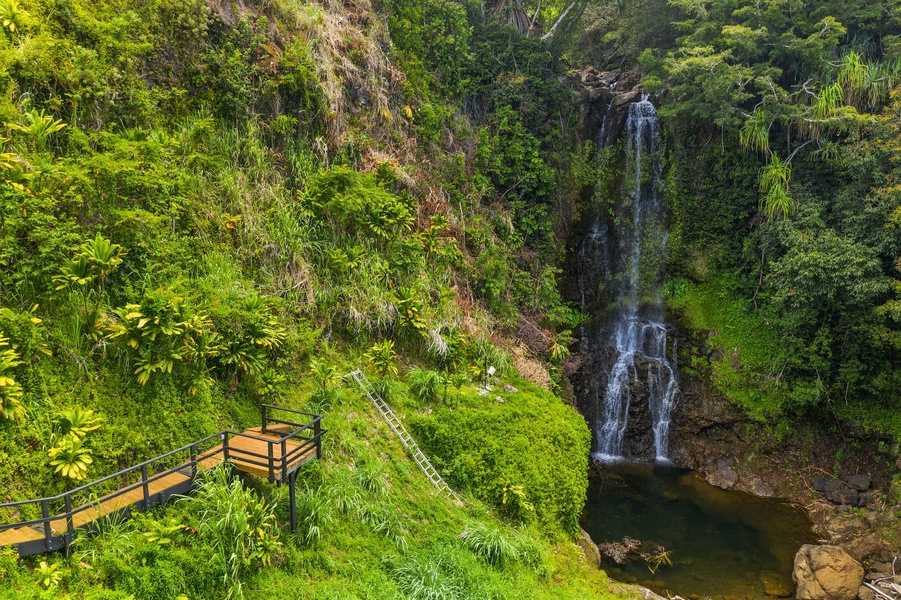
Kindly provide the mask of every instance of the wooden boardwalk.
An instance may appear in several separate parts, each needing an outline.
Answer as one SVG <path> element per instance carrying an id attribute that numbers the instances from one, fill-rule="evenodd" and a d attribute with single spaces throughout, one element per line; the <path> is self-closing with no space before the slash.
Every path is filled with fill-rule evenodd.
<path id="1" fill-rule="evenodd" d="M 21 556 L 67 548 L 73 542 L 75 529 L 89 529 L 98 519 L 117 514 L 127 515 L 132 510 L 144 511 L 164 503 L 173 495 L 188 493 L 193 486 L 198 472 L 212 468 L 227 461 L 237 470 L 265 478 L 271 482 L 288 483 L 291 487 L 292 529 L 295 525 L 294 496 L 294 480 L 298 468 L 308 461 L 321 455 L 321 437 L 325 430 L 320 427 L 321 416 L 265 405 L 261 408 L 263 425 L 238 432 L 223 431 L 166 454 L 55 497 L 0 504 L 0 509 L 20 514 L 21 509 L 29 505 L 41 507 L 42 518 L 0 525 L 0 547 L 13 546 Z M 73 498 L 90 494 L 91 489 L 105 482 L 123 483 L 117 490 L 73 508 Z M 302 424 L 270 418 L 272 411 L 281 411 L 313 417 L 312 421 Z M 126 483 L 129 477 L 140 473 L 140 482 Z M 63 511 L 53 511 L 53 506 L 62 502 Z M 176 466 L 167 468 L 159 465 L 175 461 Z M 187 460 L 179 464 L 179 455 L 188 454 Z M 161 472 L 149 473 L 157 465 Z"/>

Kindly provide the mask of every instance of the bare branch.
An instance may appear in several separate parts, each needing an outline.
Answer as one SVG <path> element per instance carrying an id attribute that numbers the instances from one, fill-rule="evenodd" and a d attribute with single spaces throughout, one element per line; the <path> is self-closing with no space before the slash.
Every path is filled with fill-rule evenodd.
<path id="1" fill-rule="evenodd" d="M 581 4 L 576 0 L 569 5 L 558 18 L 548 32 L 541 37 L 541 41 L 546 42 L 551 41 L 558 32 L 558 30 L 564 23 L 568 23 L 563 27 L 562 32 L 567 29 L 581 17 L 587 5 L 588 0 L 582 0 Z M 578 5 L 580 7 L 572 19 L 566 19 L 570 14 Z"/>
<path id="2" fill-rule="evenodd" d="M 527 35 L 531 35 L 532 31 L 534 30 L 534 26 L 537 19 L 539 15 L 541 8 L 542 2 L 543 1 L 539 0 L 538 5 L 534 13 L 530 23 Z"/>

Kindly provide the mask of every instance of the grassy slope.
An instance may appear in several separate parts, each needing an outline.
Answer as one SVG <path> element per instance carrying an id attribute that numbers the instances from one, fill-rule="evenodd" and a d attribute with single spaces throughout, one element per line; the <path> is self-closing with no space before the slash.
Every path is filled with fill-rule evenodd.
<path id="1" fill-rule="evenodd" d="M 22 0 L 21 34 L 6 32 L 0 42 L 0 65 L 10 81 L 0 101 L 5 138 L 2 201 L 0 296 L 0 330 L 12 340 L 25 363 L 8 370 L 23 387 L 24 416 L 0 423 L 0 487 L 4 501 L 54 494 L 69 485 L 49 467 L 47 452 L 61 437 L 54 420 L 60 410 L 81 407 L 103 415 L 104 425 L 86 438 L 94 459 L 88 478 L 99 477 L 221 429 L 256 425 L 262 399 L 302 407 L 311 393 L 307 363 L 312 355 L 349 369 L 375 340 L 397 336 L 399 353 L 436 364 L 429 341 L 455 347 L 455 367 L 465 374 L 501 318 L 515 322 L 517 307 L 507 284 L 514 279 L 521 290 L 549 290 L 548 269 L 537 269 L 495 233 L 494 219 L 472 181 L 474 128 L 450 106 L 439 105 L 442 118 L 427 120 L 441 100 L 406 93 L 403 75 L 392 62 L 390 37 L 369 4 L 272 2 L 240 4 L 72 0 L 60 8 L 43 0 Z M 368 403 L 348 389 L 328 411 L 326 460 L 305 470 L 301 509 L 306 533 L 320 528 L 321 540 L 284 534 L 285 548 L 274 564 L 247 578 L 248 597 L 386 598 L 400 594 L 401 573 L 409 573 L 403 592 L 412 593 L 417 573 L 451 597 L 595 598 L 607 594 L 606 577 L 584 561 L 570 537 L 584 490 L 587 435 L 583 421 L 556 397 L 514 380 L 523 392 L 507 405 L 481 409 L 475 391 L 463 386 L 455 410 L 434 406 L 447 440 L 491 447 L 489 436 L 522 436 L 517 444 L 493 446 L 501 470 L 482 470 L 480 480 L 458 468 L 451 476 L 473 499 L 461 508 L 438 498 Z M 45 557 L 64 572 L 59 585 L 42 592 L 40 556 L 17 567 L 8 552 L 0 555 L 0 597 L 219 598 L 226 593 L 208 547 L 195 536 L 178 534 L 171 545 L 160 549 L 142 534 L 184 511 L 178 504 L 163 513 L 135 519 L 85 543 L 75 558 Z M 140 355 L 117 330 L 133 302 L 164 321 L 176 295 L 194 316 L 208 315 L 205 335 L 217 334 L 222 345 L 259 345 L 249 338 L 274 324 L 280 341 L 259 354 L 259 366 L 242 367 L 233 348 L 156 371 L 144 386 L 135 379 Z M 54 278 L 98 231 L 122 247 L 122 262 L 104 280 L 59 290 Z M 473 523 L 494 527 L 530 558 L 497 569 L 461 548 L 460 534 Z M 310 201 L 311 182 L 334 164 L 345 167 L 355 191 L 326 209 Z M 534 496 L 537 516 L 519 515 L 531 525 L 525 533 L 496 513 L 504 484 L 521 485 Z M 26 114 L 48 114 L 67 126 L 44 140 L 10 125 L 26 123 Z M 549 468 L 521 463 L 530 431 L 557 432 L 543 440 Z M 432 407 L 401 402 L 412 420 L 428 424 Z M 375 231 L 369 218 L 400 215 L 412 222 Z M 557 489 L 552 461 L 567 462 L 567 484 Z M 454 416 L 477 417 L 487 428 L 466 432 Z M 364 196 L 371 213 L 346 207 Z M 280 489 L 279 521 L 285 523 L 285 489 Z M 565 495 L 565 510 L 555 515 L 553 503 Z M 419 315 L 411 330 L 399 317 Z M 318 190 L 332 190 L 334 181 L 322 178 Z M 481 304 L 488 289 L 490 293 L 493 314 Z M 267 496 L 276 489 L 248 482 Z M 548 309 L 531 297 L 530 311 Z M 414 298 L 401 313 L 401 295 Z M 420 324 L 428 337 L 410 336 Z M 519 425 L 511 431 L 508 407 Z"/>
<path id="2" fill-rule="evenodd" d="M 433 577 L 422 582 L 442 598 L 622 598 L 610 592 L 605 574 L 589 566 L 580 550 L 564 535 L 535 527 L 523 530 L 499 521 L 486 506 L 469 495 L 462 506 L 439 496 L 367 399 L 352 389 L 343 389 L 324 423 L 329 430 L 323 461 L 303 469 L 300 498 L 301 531 L 296 537 L 284 532 L 286 550 L 276 567 L 265 569 L 247 580 L 245 592 L 249 598 L 403 598 L 415 585 L 399 583 L 398 571 L 407 567 L 427 578 L 432 565 L 440 565 Z M 68 562 L 57 554 L 48 560 L 63 564 L 67 573 L 60 586 L 43 593 L 43 597 L 125 598 L 127 593 L 139 598 L 162 598 L 174 591 L 194 597 L 218 597 L 223 591 L 204 564 L 190 565 L 207 557 L 190 536 L 179 534 L 172 545 L 160 551 L 145 542 L 141 533 L 149 530 L 147 518 L 127 522 L 121 535 L 130 540 L 132 561 L 140 558 L 148 563 L 127 569 L 110 558 L 125 542 L 111 538 L 88 542 Z M 460 534 L 480 523 L 499 528 L 529 554 L 530 560 L 493 567 L 462 546 Z M 4 598 L 42 597 L 37 573 L 29 573 L 26 567 L 14 568 L 5 560 Z M 547 395 L 528 389 L 526 382 L 511 380 L 525 390 L 516 394 L 521 410 L 546 408 Z M 287 491 L 250 480 L 249 484 L 278 502 L 279 521 L 287 522 Z M 312 520 L 321 525 L 321 539 L 308 543 L 302 538 Z M 154 516 L 158 522 L 184 513 L 177 502 Z M 187 570 L 183 579 L 162 576 L 163 569 Z M 476 396 L 473 388 L 463 387 L 457 401 Z M 318 518 L 311 516 L 317 498 L 323 500 Z M 201 584 L 193 580 L 191 569 L 204 576 Z M 292 398 L 306 397 L 308 390 L 296 390 Z M 102 589 L 119 590 L 123 595 L 105 593 Z M 350 507 L 341 511 L 339 497 Z"/>

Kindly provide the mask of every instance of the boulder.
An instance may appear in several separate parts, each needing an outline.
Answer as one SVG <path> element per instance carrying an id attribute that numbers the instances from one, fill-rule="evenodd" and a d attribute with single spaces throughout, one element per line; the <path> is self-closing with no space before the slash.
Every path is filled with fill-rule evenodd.
<path id="1" fill-rule="evenodd" d="M 876 600 L 876 596 L 874 592 L 869 588 L 865 586 L 861 586 L 858 592 L 858 596 L 859 600 Z"/>
<path id="2" fill-rule="evenodd" d="M 714 486 L 727 490 L 733 489 L 738 481 L 738 475 L 732 461 L 728 459 L 720 459 L 716 461 L 716 469 L 708 474 L 706 478 L 707 482 Z"/>
<path id="3" fill-rule="evenodd" d="M 603 102 L 609 103 L 612 99 L 614 95 L 611 89 L 600 87 L 595 87 L 590 89 L 586 92 L 585 101 L 592 103 Z"/>
<path id="4" fill-rule="evenodd" d="M 868 533 L 854 538 L 848 542 L 843 544 L 843 546 L 851 557 L 858 561 L 862 561 L 867 558 L 880 555 L 883 550 L 887 549 L 887 544 L 875 533 Z"/>
<path id="5" fill-rule="evenodd" d="M 827 480 L 824 486 L 823 493 L 828 495 L 842 488 L 843 486 L 842 482 L 837 480 Z"/>
<path id="6" fill-rule="evenodd" d="M 853 506 L 857 506 L 859 498 L 859 493 L 857 490 L 842 486 L 837 489 L 826 494 L 826 499 L 835 504 Z"/>
<path id="7" fill-rule="evenodd" d="M 871 484 L 871 478 L 867 475 L 857 474 L 859 475 L 853 475 L 845 478 L 845 484 L 850 488 L 859 491 L 864 491 L 868 490 Z"/>
<path id="8" fill-rule="evenodd" d="M 775 490 L 771 487 L 763 483 L 763 481 L 755 477 L 746 487 L 751 494 L 761 497 L 771 497 L 775 496 Z"/>
<path id="9" fill-rule="evenodd" d="M 644 587 L 636 585 L 629 586 L 625 585 L 614 586 L 613 585 L 609 590 L 615 594 L 618 594 L 624 597 L 636 597 L 636 596 L 642 600 L 665 600 L 667 599 Z"/>
<path id="10" fill-rule="evenodd" d="M 796 599 L 801 600 L 855 600 L 864 578 L 864 571 L 861 565 L 840 547 L 824 545 L 803 545 L 795 557 L 792 577 L 797 587 Z"/>
<path id="11" fill-rule="evenodd" d="M 826 477 L 820 476 L 816 476 L 813 480 L 812 484 L 815 491 L 822 493 L 826 492 L 826 485 L 829 481 Z"/>
<path id="12" fill-rule="evenodd" d="M 600 551 L 597 545 L 590 536 L 584 529 L 580 529 L 580 536 L 577 541 L 577 544 L 582 550 L 585 555 L 588 562 L 595 567 L 599 567 L 601 558 Z"/>
<path id="13" fill-rule="evenodd" d="M 612 108 L 620 108 L 632 103 L 638 102 L 641 98 L 641 92 L 637 90 L 632 91 L 616 95 L 612 104 Z"/>
<path id="14" fill-rule="evenodd" d="M 858 500 L 858 507 L 864 507 L 872 503 L 872 493 L 868 491 L 859 493 Z"/>

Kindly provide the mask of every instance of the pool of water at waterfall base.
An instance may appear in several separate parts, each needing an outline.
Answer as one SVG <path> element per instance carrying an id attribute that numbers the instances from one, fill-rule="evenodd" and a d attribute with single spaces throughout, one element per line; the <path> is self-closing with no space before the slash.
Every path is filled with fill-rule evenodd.
<path id="1" fill-rule="evenodd" d="M 743 492 L 722 490 L 710 485 L 697 473 L 669 466 L 621 463 L 600 465 L 600 475 L 590 478 L 582 525 L 596 543 L 621 542 L 626 537 L 642 542 L 641 551 L 646 552 L 659 546 L 668 551 L 672 565 L 662 564 L 653 573 L 644 559 L 637 558 L 624 565 L 602 555 L 602 568 L 615 580 L 642 585 L 664 596 L 677 594 L 690 599 L 763 600 L 778 593 L 795 596 L 791 575 L 794 556 L 801 545 L 815 542 L 805 511 L 777 499 L 756 497 Z"/>

